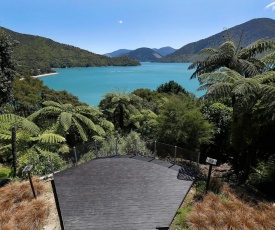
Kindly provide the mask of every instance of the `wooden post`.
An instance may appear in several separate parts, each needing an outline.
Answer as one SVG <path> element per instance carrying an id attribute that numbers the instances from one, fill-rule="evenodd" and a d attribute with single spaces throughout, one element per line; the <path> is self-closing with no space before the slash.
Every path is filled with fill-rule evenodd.
<path id="1" fill-rule="evenodd" d="M 36 199 L 36 196 L 33 184 L 31 177 L 31 174 L 30 174 L 33 167 L 33 165 L 29 165 L 25 166 L 25 167 L 22 172 L 23 173 L 27 172 L 29 180 L 33 194 L 35 199 Z"/>
<path id="2" fill-rule="evenodd" d="M 209 169 L 208 176 L 206 186 L 205 193 L 207 193 L 210 181 L 212 168 L 212 164 L 209 165 Z"/>
<path id="3" fill-rule="evenodd" d="M 210 181 L 211 176 L 212 166 L 217 164 L 217 160 L 209 157 L 207 157 L 206 162 L 207 163 L 210 165 L 209 168 L 208 176 L 206 186 L 205 193 L 207 193 Z"/>
<path id="4" fill-rule="evenodd" d="M 52 160 L 52 156 L 50 154 L 49 156 L 51 165 L 52 175 L 53 173 L 53 179 L 54 177 L 54 168 Z"/>
<path id="5" fill-rule="evenodd" d="M 78 160 L 77 159 L 77 155 L 75 145 L 73 148 L 75 160 L 75 165 L 77 165 Z"/>
<path id="6" fill-rule="evenodd" d="M 58 198 L 55 185 L 54 180 L 51 180 L 52 189 L 54 194 L 55 201 L 58 214 L 59 218 L 60 224 L 61 229 L 64 230 L 64 226 L 61 212 Z"/>
<path id="7" fill-rule="evenodd" d="M 95 145 L 96 157 L 97 159 L 98 155 L 97 142 L 95 139 L 94 143 Z"/>
<path id="8" fill-rule="evenodd" d="M 177 146 L 175 146 L 174 159 L 174 164 L 176 164 L 176 158 L 177 150 Z"/>
<path id="9" fill-rule="evenodd" d="M 116 137 L 115 141 L 116 139 L 115 146 L 115 154 L 117 157 L 118 153 L 118 139 Z"/>
<path id="10" fill-rule="evenodd" d="M 156 139 L 154 142 L 154 158 L 156 158 L 156 150 L 157 152 L 156 145 Z"/>
<path id="11" fill-rule="evenodd" d="M 13 164 L 13 178 L 15 178 L 17 174 L 17 155 L 16 151 L 17 153 L 16 138 L 16 129 L 14 126 L 12 129 L 12 148 Z"/>
<path id="12" fill-rule="evenodd" d="M 28 173 L 28 176 L 29 180 L 32 190 L 34 197 L 36 200 L 36 196 L 33 184 L 30 173 L 30 171 L 26 172 Z"/>

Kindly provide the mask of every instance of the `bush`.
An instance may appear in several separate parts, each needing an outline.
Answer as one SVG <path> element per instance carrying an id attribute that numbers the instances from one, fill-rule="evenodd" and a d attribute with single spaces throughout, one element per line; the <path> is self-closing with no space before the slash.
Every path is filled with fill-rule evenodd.
<path id="1" fill-rule="evenodd" d="M 60 170 L 65 164 L 65 163 L 62 159 L 57 153 L 42 152 L 41 151 L 39 155 L 35 150 L 31 150 L 29 151 L 18 158 L 19 169 L 18 172 L 22 172 L 25 166 L 28 165 L 32 165 L 34 166 L 32 172 L 32 174 L 37 175 L 44 175 L 52 172 L 51 164 L 50 159 L 50 154 L 51 156 L 54 170 Z"/>
<path id="2" fill-rule="evenodd" d="M 79 163 L 83 163 L 87 162 L 96 158 L 96 155 L 94 151 L 90 151 L 81 156 L 79 161 L 77 162 Z"/>

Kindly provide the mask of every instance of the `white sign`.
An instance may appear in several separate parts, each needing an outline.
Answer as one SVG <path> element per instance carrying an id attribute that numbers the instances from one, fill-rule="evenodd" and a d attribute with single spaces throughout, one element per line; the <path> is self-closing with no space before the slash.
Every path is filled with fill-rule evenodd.
<path id="1" fill-rule="evenodd" d="M 213 165 L 216 165 L 217 161 L 216 159 L 211 158 L 207 157 L 206 162 Z"/>

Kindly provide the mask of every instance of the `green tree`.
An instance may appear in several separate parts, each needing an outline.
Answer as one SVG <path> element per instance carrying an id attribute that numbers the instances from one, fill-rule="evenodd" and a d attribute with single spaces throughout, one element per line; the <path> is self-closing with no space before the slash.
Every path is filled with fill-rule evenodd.
<path id="1" fill-rule="evenodd" d="M 212 73 L 206 73 L 199 76 L 199 80 L 202 85 L 199 89 L 206 89 L 207 91 L 205 97 L 211 100 L 224 97 L 232 99 L 233 112 L 232 129 L 231 140 L 232 138 L 232 146 L 236 153 L 234 165 L 237 173 L 244 170 L 244 174 L 240 179 L 241 182 L 245 182 L 248 177 L 250 170 L 251 163 L 255 163 L 258 146 L 257 147 L 261 127 L 267 122 L 272 120 L 270 118 L 274 117 L 275 79 L 275 71 L 268 71 L 250 78 L 246 78 L 242 75 L 233 70 L 226 68 L 222 68 L 220 71 Z M 270 119 L 261 120 L 261 116 Z"/>
<path id="2" fill-rule="evenodd" d="M 7 102 L 10 99 L 12 87 L 12 82 L 14 79 L 16 73 L 15 70 L 15 66 L 12 59 L 13 47 L 15 46 L 16 42 L 12 41 L 13 40 L 2 31 L 0 29 L 0 105 Z"/>
<path id="3" fill-rule="evenodd" d="M 209 142 L 212 137 L 213 133 L 213 126 L 208 122 L 206 120 L 200 110 L 200 106 L 198 102 L 191 99 L 187 96 L 183 94 L 169 96 L 167 101 L 163 106 L 157 119 L 158 123 L 157 127 L 158 131 L 158 139 L 166 143 L 184 147 L 193 150 L 198 150 L 201 144 Z"/>
<path id="4" fill-rule="evenodd" d="M 47 87 L 44 86 L 42 81 L 36 79 L 31 77 L 24 77 L 26 78 L 16 79 L 13 83 L 13 99 L 11 104 L 13 108 L 15 113 L 21 116 L 27 117 L 37 110 L 41 108 L 42 102 L 42 98 L 41 96 L 43 92 Z"/>
<path id="5" fill-rule="evenodd" d="M 116 129 L 120 129 L 121 131 L 125 131 L 127 132 L 136 127 L 131 121 L 131 116 L 140 114 L 139 110 L 141 109 L 141 98 L 133 94 L 128 93 L 124 92 L 113 92 L 104 95 L 104 99 L 100 102 L 99 106 L 100 108 L 104 113 L 108 120 L 113 122 L 115 126 Z"/>
<path id="6" fill-rule="evenodd" d="M 249 46 L 242 49 L 238 43 L 237 47 L 232 41 L 228 41 L 224 43 L 217 49 L 211 48 L 207 48 L 200 51 L 200 54 L 207 54 L 208 56 L 202 61 L 197 61 L 193 63 L 189 67 L 189 69 L 196 69 L 194 73 L 192 74 L 191 79 L 205 73 L 214 72 L 218 70 L 222 67 L 226 67 L 234 70 L 240 74 L 246 77 L 251 77 L 259 74 L 271 68 L 265 59 L 261 60 L 255 57 L 257 55 L 263 53 L 268 50 L 274 50 L 275 46 L 275 41 L 268 41 L 260 40 Z M 274 54 L 269 56 L 269 63 L 274 62 Z"/>
<path id="7" fill-rule="evenodd" d="M 85 142 L 89 140 L 95 139 L 99 140 L 103 138 L 106 134 L 105 130 L 108 131 L 112 131 L 113 127 L 113 123 L 109 122 L 102 117 L 102 113 L 97 109 L 93 107 L 89 106 L 74 106 L 71 104 L 62 104 L 57 102 L 51 101 L 43 102 L 44 107 L 34 113 L 28 117 L 30 120 L 35 121 L 41 124 L 46 128 L 52 126 L 56 133 L 58 133 L 66 137 L 68 144 L 72 146 L 82 142 Z M 46 124 L 42 122 L 46 120 Z"/>
<path id="8" fill-rule="evenodd" d="M 206 157 L 210 157 L 216 159 L 221 163 L 230 162 L 232 156 L 231 152 L 231 128 L 233 111 L 232 107 L 230 107 L 218 102 L 214 102 L 216 103 L 211 103 L 207 104 L 202 108 L 202 112 L 209 122 L 214 125 L 214 135 L 210 143 L 203 145 L 201 149 L 201 156 L 200 154 L 201 159 L 206 159 Z"/>
<path id="9" fill-rule="evenodd" d="M 160 93 L 177 94 L 181 92 L 181 93 L 188 94 L 188 92 L 179 84 L 172 80 L 171 81 L 167 82 L 169 83 L 161 84 L 159 87 L 158 86 L 156 91 L 159 93 Z"/>
<path id="10" fill-rule="evenodd" d="M 17 151 L 19 158 L 31 152 L 45 153 L 49 154 L 64 153 L 68 152 L 69 150 L 65 142 L 66 140 L 65 138 L 59 135 L 54 133 L 50 130 L 47 130 L 42 132 L 38 126 L 26 118 L 22 117 L 12 114 L 2 114 L 0 117 L 1 126 L 0 124 L 0 156 L 1 162 L 9 162 L 11 159 L 11 141 L 12 137 L 11 132 L 12 127 L 16 127 L 16 135 Z M 22 167 L 26 165 L 26 163 L 22 162 Z"/>

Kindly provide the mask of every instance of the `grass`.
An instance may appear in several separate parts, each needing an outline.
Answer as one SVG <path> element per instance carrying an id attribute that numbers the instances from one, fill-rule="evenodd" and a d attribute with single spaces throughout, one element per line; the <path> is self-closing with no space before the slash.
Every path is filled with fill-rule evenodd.
<path id="1" fill-rule="evenodd" d="M 191 199 L 187 200 L 180 210 L 174 221 L 174 226 L 170 229 L 177 230 L 187 229 L 196 230 L 201 229 L 205 230 L 209 229 L 234 229 L 238 230 L 259 229 L 275 229 L 275 205 L 271 203 L 259 201 L 254 197 L 248 196 L 245 192 L 231 188 L 225 184 L 221 188 L 220 192 L 217 194 L 210 192 L 203 196 L 201 200 L 195 199 L 196 195 L 194 192 Z M 195 191 L 194 187 L 193 191 Z"/>
<path id="2" fill-rule="evenodd" d="M 11 169 L 1 166 L 0 167 L 0 180 L 4 179 L 9 178 L 11 171 Z"/>
<path id="3" fill-rule="evenodd" d="M 48 206 L 45 200 L 41 196 L 45 191 L 45 187 L 43 182 L 37 178 L 33 178 L 34 187 L 37 195 L 37 199 L 34 199 L 30 185 L 28 181 L 18 182 L 14 182 L 0 188 L 0 229 L 3 230 L 10 230 L 8 229 L 15 230 L 19 229 L 22 230 L 37 230 L 42 229 L 43 224 L 48 214 Z"/>

